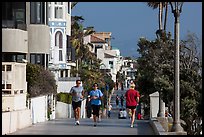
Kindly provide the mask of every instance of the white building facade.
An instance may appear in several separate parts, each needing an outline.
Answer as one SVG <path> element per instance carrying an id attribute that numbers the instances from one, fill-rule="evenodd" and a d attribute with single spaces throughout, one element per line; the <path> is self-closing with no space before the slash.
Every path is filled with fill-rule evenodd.
<path id="1" fill-rule="evenodd" d="M 120 69 L 122 65 L 123 62 L 122 61 L 123 59 L 121 55 L 120 54 L 120 50 L 116 48 L 114 48 L 110 45 L 111 43 L 111 32 L 96 32 L 92 34 L 85 37 L 84 38 L 84 44 L 87 44 L 89 47 L 90 52 L 95 53 L 97 58 L 101 60 L 102 60 L 100 68 L 101 69 L 105 70 L 106 72 L 111 74 L 112 78 L 113 81 L 116 82 L 116 77 L 117 73 Z"/>
<path id="2" fill-rule="evenodd" d="M 124 59 L 123 62 L 122 69 L 121 67 L 121 72 L 125 77 L 125 88 L 129 88 L 130 82 L 132 81 L 133 79 L 133 81 L 137 78 L 135 77 L 137 72 L 136 65 L 136 60 L 128 59 Z"/>
<path id="3" fill-rule="evenodd" d="M 100 69 L 111 70 L 109 71 L 112 77 L 112 79 L 115 83 L 116 81 L 116 77 L 117 73 L 120 69 L 122 65 L 122 56 L 120 56 L 120 52 L 119 49 L 114 48 L 110 50 L 98 49 L 97 52 L 97 58 L 102 60 L 102 64 Z"/>
<path id="4" fill-rule="evenodd" d="M 48 2 L 48 24 L 50 28 L 50 35 L 51 39 L 50 52 L 49 64 L 49 68 L 55 75 L 56 83 L 57 81 L 58 92 L 65 92 L 63 88 L 61 87 L 65 84 L 68 83 L 69 79 L 67 78 L 71 77 L 70 72 L 71 67 L 76 67 L 74 49 L 71 45 L 69 39 L 71 35 L 71 2 Z M 74 84 L 70 85 L 73 86 L 73 85 Z"/>

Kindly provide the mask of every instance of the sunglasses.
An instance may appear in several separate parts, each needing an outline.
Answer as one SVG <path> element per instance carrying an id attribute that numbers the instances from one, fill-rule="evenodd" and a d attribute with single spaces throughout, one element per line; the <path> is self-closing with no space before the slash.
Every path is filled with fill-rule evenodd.
<path id="1" fill-rule="evenodd" d="M 76 84 L 80 84 L 82 83 L 78 83 Z"/>

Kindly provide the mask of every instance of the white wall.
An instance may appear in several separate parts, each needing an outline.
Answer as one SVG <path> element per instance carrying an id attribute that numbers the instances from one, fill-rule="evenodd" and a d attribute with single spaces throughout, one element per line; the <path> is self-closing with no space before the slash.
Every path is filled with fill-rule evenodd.
<path id="1" fill-rule="evenodd" d="M 56 113 L 55 111 L 56 118 L 73 118 L 73 114 L 72 105 L 70 104 L 65 103 L 57 101 L 56 106 Z"/>
<path id="2" fill-rule="evenodd" d="M 58 94 L 60 92 L 65 92 L 69 93 L 71 88 L 72 87 L 76 85 L 76 81 L 58 81 L 58 85 L 57 90 Z"/>
<path id="3" fill-rule="evenodd" d="M 3 111 L 7 111 L 9 109 L 10 111 L 19 110 L 26 109 L 26 94 L 18 94 L 16 95 L 12 95 L 2 96 L 2 109 Z"/>
<path id="4" fill-rule="evenodd" d="M 25 63 L 9 62 L 2 62 L 2 67 L 4 67 L 4 72 L 2 69 L 2 85 L 4 85 L 2 88 L 2 96 L 2 109 L 3 111 L 8 109 L 8 108 L 11 110 L 9 111 L 25 109 L 26 107 L 26 97 L 27 91 L 26 72 L 26 65 Z M 11 71 L 8 70 L 7 72 L 6 68 L 7 66 L 11 66 Z M 11 88 L 6 87 L 7 84 L 11 84 Z M 8 94 L 4 94 L 4 92 L 8 92 L 8 93 Z M 9 93 L 8 90 L 9 91 L 11 92 Z"/>
<path id="5" fill-rule="evenodd" d="M 71 104 L 67 104 L 62 102 L 57 101 L 56 108 L 56 113 L 55 111 L 56 117 L 57 118 L 74 118 L 74 114 L 73 109 Z M 81 108 L 81 118 L 86 118 L 86 108 L 85 110 L 86 103 L 86 99 L 82 101 Z"/>
<path id="6" fill-rule="evenodd" d="M 41 97 L 37 97 L 31 98 L 31 113 L 32 123 L 45 122 L 47 119 L 47 96 L 39 96 Z"/>
<path id="7" fill-rule="evenodd" d="M 26 110 L 22 110 L 7 112 L 3 112 L 2 115 L 2 135 L 8 134 L 16 131 L 19 129 L 21 129 L 32 125 L 31 114 L 31 110 L 29 109 L 24 109 Z"/>
<path id="8" fill-rule="evenodd" d="M 159 108 L 159 93 L 157 92 L 155 92 L 149 95 L 150 97 L 150 118 L 157 117 L 158 112 Z"/>

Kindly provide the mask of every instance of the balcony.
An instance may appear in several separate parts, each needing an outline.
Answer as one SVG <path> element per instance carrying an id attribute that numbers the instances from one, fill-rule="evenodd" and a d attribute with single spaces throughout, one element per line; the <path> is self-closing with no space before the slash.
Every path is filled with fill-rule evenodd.
<path id="1" fill-rule="evenodd" d="M 32 53 L 44 53 L 49 54 L 50 44 L 50 31 L 48 26 L 47 25 L 37 24 L 31 24 L 29 25 L 28 26 L 28 31 L 29 47 L 29 52 Z"/>
<path id="2" fill-rule="evenodd" d="M 28 32 L 23 30 L 17 29 L 13 28 L 15 29 L 9 28 L 2 28 L 2 52 L 14 52 L 27 53 L 28 51 Z"/>

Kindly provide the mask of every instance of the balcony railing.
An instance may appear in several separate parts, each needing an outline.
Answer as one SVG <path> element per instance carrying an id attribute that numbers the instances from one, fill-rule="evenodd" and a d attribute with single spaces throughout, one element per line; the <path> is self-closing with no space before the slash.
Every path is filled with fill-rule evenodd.
<path id="1" fill-rule="evenodd" d="M 26 24 L 22 23 L 12 20 L 2 20 L 2 28 L 7 28 L 18 29 L 25 30 L 26 32 L 27 28 Z"/>

